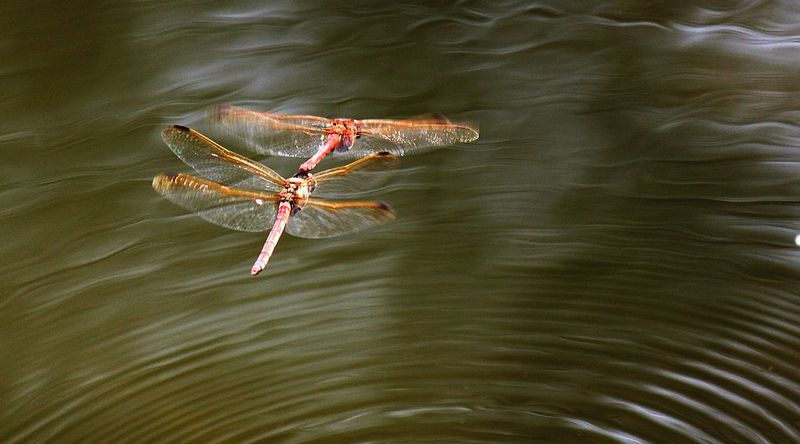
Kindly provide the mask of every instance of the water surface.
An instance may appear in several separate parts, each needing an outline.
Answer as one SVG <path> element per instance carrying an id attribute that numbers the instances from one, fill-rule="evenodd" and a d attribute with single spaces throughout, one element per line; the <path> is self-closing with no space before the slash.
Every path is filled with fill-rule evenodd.
<path id="1" fill-rule="evenodd" d="M 199 3 L 55 4 L 12 2 L 0 7 L 0 78 L 0 224 L 0 411 L 0 442 L 313 442 L 784 443 L 800 441 L 800 323 L 798 221 L 800 10 L 791 2 L 614 2 L 437 2 L 431 5 L 363 2 L 337 7 L 318 1 Z M 187 170 L 158 137 L 162 126 L 181 123 L 207 133 L 237 151 L 245 148 L 203 120 L 208 105 L 230 103 L 283 112 L 363 118 L 399 118 L 429 112 L 481 123 L 478 142 L 403 159 L 386 184 L 363 195 L 392 203 L 398 220 L 365 233 L 324 240 L 283 237 L 265 274 L 253 280 L 248 273 L 266 235 L 226 231 L 163 201 L 149 186 L 156 172 Z M 284 175 L 293 173 L 300 159 L 267 158 L 263 161 Z M 342 163 L 327 158 L 321 168 Z"/>

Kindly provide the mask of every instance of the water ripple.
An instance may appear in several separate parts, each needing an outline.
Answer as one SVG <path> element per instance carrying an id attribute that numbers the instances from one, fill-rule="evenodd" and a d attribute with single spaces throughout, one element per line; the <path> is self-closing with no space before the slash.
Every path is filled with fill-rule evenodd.
<path id="1" fill-rule="evenodd" d="M 798 272 L 798 182 L 797 11 L 790 5 L 753 0 L 711 7 L 611 2 L 593 6 L 547 2 L 481 4 L 465 0 L 446 7 L 388 4 L 346 9 L 308 2 L 246 6 L 136 4 L 80 14 L 64 9 L 6 6 L 0 21 L 15 39 L 0 43 L 10 93 L 1 98 L 7 113 L 0 127 L 0 219 L 3 225 L 0 310 L 0 440 L 4 442 L 386 442 L 800 442 L 800 392 Z M 369 232 L 325 240 L 283 238 L 265 275 L 252 280 L 247 273 L 265 235 L 224 231 L 161 201 L 148 184 L 156 172 L 183 167 L 158 138 L 159 127 L 176 122 L 205 130 L 204 111 L 209 105 L 232 102 L 276 111 L 352 117 L 400 117 L 432 111 L 482 121 L 479 142 L 403 159 L 402 167 L 361 196 L 389 201 L 397 210 L 398 220 Z M 296 167 L 296 160 L 268 158 L 263 161 L 283 173 Z"/>

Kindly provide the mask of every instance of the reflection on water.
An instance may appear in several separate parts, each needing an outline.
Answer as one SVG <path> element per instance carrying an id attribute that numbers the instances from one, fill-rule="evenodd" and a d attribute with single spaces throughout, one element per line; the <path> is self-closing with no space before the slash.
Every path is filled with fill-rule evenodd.
<path id="1" fill-rule="evenodd" d="M 17 4 L 0 7 L 0 24 L 10 38 L 0 44 L 4 90 L 0 95 L 0 220 L 3 228 L 0 291 L 0 442 L 218 442 L 645 442 L 780 443 L 800 441 L 800 393 L 797 195 L 799 13 L 791 2 L 740 1 L 718 6 L 616 0 L 597 4 L 464 2 L 433 7 L 385 3 L 338 9 L 312 1 L 230 6 L 137 4 L 108 7 Z M 154 173 L 182 167 L 158 138 L 161 126 L 178 123 L 213 132 L 202 119 L 207 105 L 230 102 L 268 110 L 329 116 L 395 118 L 433 112 L 482 123 L 480 141 L 403 159 L 401 167 L 367 197 L 387 200 L 397 211 L 397 220 L 369 232 L 324 240 L 282 239 L 266 276 L 251 280 L 247 271 L 264 235 L 225 231 L 164 203 L 149 185 Z M 284 176 L 297 170 L 297 159 L 263 159 Z M 232 149 L 245 150 L 235 139 L 212 133 Z M 327 158 L 320 169 L 339 164 Z"/>

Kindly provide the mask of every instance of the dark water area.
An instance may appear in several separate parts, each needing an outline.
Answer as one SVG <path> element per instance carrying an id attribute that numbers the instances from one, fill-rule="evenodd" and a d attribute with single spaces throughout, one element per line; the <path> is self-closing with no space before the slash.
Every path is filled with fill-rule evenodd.
<path id="1" fill-rule="evenodd" d="M 6 2 L 0 8 L 0 313 L 0 443 L 69 442 L 762 443 L 800 443 L 800 246 L 800 179 L 800 6 L 790 1 L 613 1 L 354 3 L 346 5 L 314 1 L 238 2 Z M 207 107 L 222 103 L 326 117 L 399 118 L 431 112 L 480 123 L 480 140 L 402 159 L 401 166 L 363 196 L 389 202 L 397 211 L 396 221 L 353 235 L 317 240 L 283 236 L 265 273 L 253 279 L 248 273 L 266 235 L 218 228 L 160 198 L 149 183 L 160 171 L 188 171 L 159 138 L 162 126 L 188 125 L 247 155 L 245 147 L 207 122 Z M 264 164 L 291 176 L 302 159 L 263 158 Z M 329 157 L 320 168 L 344 163 Z"/>

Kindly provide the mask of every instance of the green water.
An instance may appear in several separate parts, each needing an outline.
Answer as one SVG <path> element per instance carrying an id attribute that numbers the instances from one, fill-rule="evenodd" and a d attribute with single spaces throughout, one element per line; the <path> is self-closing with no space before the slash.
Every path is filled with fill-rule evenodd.
<path id="1" fill-rule="evenodd" d="M 0 9 L 0 258 L 0 442 L 319 442 L 786 443 L 800 440 L 798 249 L 798 94 L 800 13 L 792 2 L 733 2 L 725 4 L 614 2 L 358 2 L 345 6 L 320 2 L 80 3 L 6 2 Z M 481 123 L 479 141 L 402 159 L 401 166 L 361 197 L 386 201 L 397 210 L 396 221 L 358 234 L 317 241 L 283 236 L 266 272 L 254 279 L 248 272 L 267 234 L 227 231 L 174 206 L 151 189 L 152 176 L 162 171 L 188 171 L 159 138 L 162 126 L 189 125 L 248 155 L 246 148 L 205 121 L 207 107 L 222 103 L 329 117 L 400 118 L 431 112 Z M 290 176 L 302 159 L 265 158 L 266 165 Z M 321 168 L 343 163 L 332 157 Z"/>

